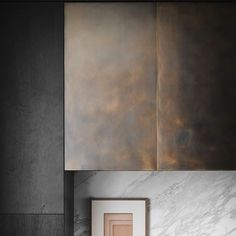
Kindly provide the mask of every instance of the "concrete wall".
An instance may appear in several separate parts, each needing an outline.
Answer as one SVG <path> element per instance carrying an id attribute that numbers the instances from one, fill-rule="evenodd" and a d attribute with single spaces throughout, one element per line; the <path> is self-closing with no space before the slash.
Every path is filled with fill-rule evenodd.
<path id="1" fill-rule="evenodd" d="M 0 10 L 0 26 L 1 30 L 0 45 L 1 53 L 0 57 L 1 69 L 1 132 L 0 187 L 1 191 L 0 208 L 0 234 L 21 236 L 38 235 L 63 235 L 64 229 L 64 199 L 63 142 L 63 10 L 63 3 L 37 3 L 1 3 Z"/>

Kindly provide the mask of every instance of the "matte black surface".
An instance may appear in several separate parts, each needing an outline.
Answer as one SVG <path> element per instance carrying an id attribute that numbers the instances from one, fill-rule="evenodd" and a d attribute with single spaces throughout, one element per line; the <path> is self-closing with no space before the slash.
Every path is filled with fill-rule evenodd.
<path id="1" fill-rule="evenodd" d="M 64 229 L 64 216 L 62 215 L 0 215 L 0 229 L 1 235 L 8 236 L 63 236 L 64 234 L 63 227 Z"/>
<path id="2" fill-rule="evenodd" d="M 0 3 L 0 21 L 1 35 L 0 40 L 1 90 L 0 100 L 1 114 L 1 129 L 0 181 L 1 196 L 0 203 L 0 213 L 63 213 L 63 3 L 18 3 L 6 4 Z"/>
<path id="3" fill-rule="evenodd" d="M 65 174 L 65 193 L 64 191 L 65 197 L 65 236 L 73 236 L 74 232 L 74 172 L 68 171 L 66 171 Z"/>

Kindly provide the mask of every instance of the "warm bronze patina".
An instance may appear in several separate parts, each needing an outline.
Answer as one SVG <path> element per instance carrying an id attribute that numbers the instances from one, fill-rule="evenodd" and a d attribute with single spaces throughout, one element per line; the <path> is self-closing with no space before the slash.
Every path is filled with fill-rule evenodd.
<path id="1" fill-rule="evenodd" d="M 157 156 L 158 162 L 157 169 L 219 169 L 236 169 L 236 141 L 235 137 L 236 123 L 236 111 L 234 103 L 236 98 L 236 53 L 235 49 L 236 35 L 236 17 L 235 13 L 236 3 L 220 3 L 216 4 L 208 3 L 159 3 L 157 9 L 157 39 L 158 71 L 158 109 L 157 113 L 158 121 L 158 152 Z"/>
<path id="2" fill-rule="evenodd" d="M 156 13 L 155 3 L 73 3 L 65 5 L 65 141 L 66 169 L 127 170 L 145 169 L 150 170 L 156 169 L 156 76 L 156 53 L 155 49 L 156 41 L 155 19 Z"/>
<path id="3" fill-rule="evenodd" d="M 65 169 L 70 170 L 128 170 L 183 169 L 187 170 L 202 169 L 236 169 L 235 107 L 234 103 L 236 95 L 236 61 L 235 54 L 236 30 L 235 3 L 163 3 L 69 3 L 65 5 Z"/>

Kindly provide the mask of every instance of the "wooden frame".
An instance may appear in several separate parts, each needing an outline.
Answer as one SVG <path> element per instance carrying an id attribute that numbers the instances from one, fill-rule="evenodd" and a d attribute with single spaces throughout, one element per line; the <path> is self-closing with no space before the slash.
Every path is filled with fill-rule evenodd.
<path id="1" fill-rule="evenodd" d="M 116 236 L 112 233 L 108 233 L 107 229 L 105 235 L 105 214 L 111 215 L 112 214 L 117 215 L 118 219 L 114 219 L 117 226 L 121 224 L 121 216 L 125 217 L 123 226 L 131 225 L 132 232 L 132 236 L 147 236 L 147 206 L 148 198 L 91 198 L 90 201 L 91 225 L 91 231 L 90 236 Z M 133 216 L 129 219 L 124 215 L 131 215 Z M 129 222 L 130 219 L 132 219 L 132 223 Z"/>

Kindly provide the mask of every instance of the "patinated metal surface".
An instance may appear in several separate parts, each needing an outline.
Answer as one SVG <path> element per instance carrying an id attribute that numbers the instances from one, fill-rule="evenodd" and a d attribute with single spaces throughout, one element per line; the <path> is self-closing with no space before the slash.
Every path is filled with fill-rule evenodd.
<path id="1" fill-rule="evenodd" d="M 82 170 L 87 169 L 106 170 L 123 170 L 156 169 L 156 44 L 156 8 L 155 3 L 67 3 L 65 7 L 65 169 L 70 170 Z"/>
<path id="2" fill-rule="evenodd" d="M 236 56 L 235 50 L 236 30 L 235 3 L 157 3 L 122 3 L 72 3 L 65 6 L 65 109 L 66 169 L 129 170 L 154 169 L 236 169 L 235 146 L 236 142 L 235 133 L 235 118 Z"/>
<path id="3" fill-rule="evenodd" d="M 236 7 L 235 3 L 159 3 L 157 9 L 157 21 L 158 75 L 158 133 L 158 169 L 236 169 L 236 141 L 235 137 L 236 119 L 235 105 L 236 91 L 236 52 L 235 48 L 236 36 L 236 17 L 235 13 Z"/>

